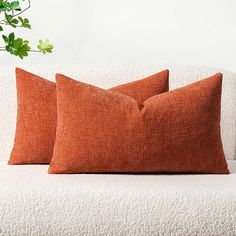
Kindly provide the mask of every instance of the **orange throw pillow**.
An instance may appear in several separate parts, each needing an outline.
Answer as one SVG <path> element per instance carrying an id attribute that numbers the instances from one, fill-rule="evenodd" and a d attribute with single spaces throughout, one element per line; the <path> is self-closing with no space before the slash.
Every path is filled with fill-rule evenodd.
<path id="1" fill-rule="evenodd" d="M 114 91 L 108 91 L 70 79 L 65 76 L 59 74 L 56 76 L 57 84 L 58 122 L 56 138 L 53 156 L 49 169 L 49 174 L 84 173 L 108 173 L 112 172 L 119 173 L 202 173 L 229 174 L 222 146 L 220 132 L 221 93 L 222 83 L 222 74 L 217 74 L 209 78 L 178 89 L 148 98 L 143 104 L 138 104 L 134 98 Z"/>
<path id="2" fill-rule="evenodd" d="M 57 120 L 56 84 L 24 70 L 17 68 L 16 71 L 17 97 L 18 110 L 17 111 L 17 122 L 14 146 L 10 157 L 9 164 L 49 164 L 52 157 L 56 132 Z M 159 73 L 153 75 L 145 79 L 133 82 L 116 87 L 112 89 L 121 93 L 123 92 L 137 100 L 140 104 L 148 97 L 168 91 L 168 75 L 169 77 L 168 69 Z"/>
<path id="3" fill-rule="evenodd" d="M 49 163 L 52 156 L 54 145 L 56 130 L 57 117 L 56 98 L 56 84 L 31 73 L 18 68 L 16 68 L 16 78 L 17 100 L 17 119 L 14 146 L 11 153 L 9 164 L 40 164 Z"/>

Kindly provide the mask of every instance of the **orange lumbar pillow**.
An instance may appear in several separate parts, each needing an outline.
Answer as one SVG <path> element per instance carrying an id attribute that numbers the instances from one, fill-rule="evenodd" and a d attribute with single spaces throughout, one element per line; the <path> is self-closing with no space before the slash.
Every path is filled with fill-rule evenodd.
<path id="1" fill-rule="evenodd" d="M 17 105 L 17 120 L 15 137 L 14 146 L 11 153 L 9 164 L 42 164 L 49 163 L 51 159 L 53 151 L 56 132 L 57 117 L 56 98 L 56 85 L 55 83 L 44 79 L 38 76 L 18 68 L 16 70 Z"/>
<path id="2" fill-rule="evenodd" d="M 115 89 L 115 91 L 109 91 L 90 85 L 73 80 L 59 73 L 56 77 L 57 83 L 57 94 L 58 122 L 56 138 L 53 156 L 49 169 L 49 174 L 82 173 L 108 173 L 113 172 L 120 173 L 206 173 L 225 174 L 229 173 L 222 146 L 220 132 L 221 93 L 222 83 L 222 74 L 217 74 L 211 77 L 179 89 L 153 96 L 142 97 L 143 104 L 139 102 L 132 97 L 121 93 Z"/>
<path id="3" fill-rule="evenodd" d="M 17 103 L 18 107 L 17 112 L 17 122 L 14 146 L 10 157 L 9 164 L 49 164 L 52 157 L 56 132 L 57 118 L 56 84 L 24 70 L 17 68 L 16 71 L 17 97 Z M 169 75 L 168 70 L 166 70 L 149 77 L 145 79 L 133 82 L 116 87 L 109 90 L 108 94 L 113 90 L 130 96 L 139 103 L 141 103 L 147 98 L 154 95 L 168 91 L 168 77 Z"/>

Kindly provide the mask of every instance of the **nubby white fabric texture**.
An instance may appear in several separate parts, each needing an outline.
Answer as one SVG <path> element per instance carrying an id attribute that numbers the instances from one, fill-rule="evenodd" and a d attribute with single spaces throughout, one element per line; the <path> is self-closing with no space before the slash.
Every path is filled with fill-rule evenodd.
<path id="1" fill-rule="evenodd" d="M 29 65 L 21 67 L 50 80 L 55 81 L 55 73 L 61 73 L 84 82 L 104 88 L 108 88 L 120 84 L 139 79 L 167 68 L 170 70 L 170 89 L 171 89 L 183 86 L 212 75 L 218 72 L 224 73 L 223 84 L 222 109 L 222 120 L 221 124 L 222 128 L 222 138 L 226 159 L 235 159 L 236 141 L 236 74 L 228 71 L 223 71 L 219 69 L 206 68 L 202 67 L 182 66 L 172 66 L 166 65 L 162 66 L 154 65 L 66 65 L 42 66 L 38 65 L 36 66 Z M 2 66 L 0 70 L 0 153 L 0 160 L 8 160 L 13 143 L 15 131 L 16 117 L 16 99 L 15 76 L 15 67 L 11 66 Z"/>
<path id="2" fill-rule="evenodd" d="M 185 235 L 213 236 L 220 235 L 229 236 L 236 235 L 236 174 L 224 175 L 108 175 L 85 174 L 77 175 L 47 175 L 48 165 L 41 165 L 9 166 L 4 162 L 0 162 L 0 235 L 69 235 L 121 235 L 139 236 L 168 235 L 180 236 Z"/>

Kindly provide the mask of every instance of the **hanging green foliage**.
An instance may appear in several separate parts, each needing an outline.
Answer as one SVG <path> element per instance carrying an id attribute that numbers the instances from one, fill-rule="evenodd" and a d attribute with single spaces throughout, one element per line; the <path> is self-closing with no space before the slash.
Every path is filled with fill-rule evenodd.
<path id="1" fill-rule="evenodd" d="M 32 6 L 30 0 L 12 0 L 14 1 L 8 0 L 0 0 L 0 31 L 4 32 L 5 27 L 10 27 L 14 28 L 14 31 L 19 28 L 31 29 L 31 25 L 28 18 L 23 18 L 22 15 L 25 12 Z M 32 49 L 29 41 L 24 39 L 20 37 L 16 37 L 15 33 L 13 32 L 8 35 L 2 34 L 4 46 L 0 46 L 0 51 L 5 51 L 9 53 L 22 59 L 28 56 L 30 52 L 39 52 L 43 54 L 52 53 L 53 46 L 48 40 L 42 41 L 44 40 L 39 40 L 37 47 L 37 49 Z M 22 10 L 22 6 L 26 4 L 23 2 L 27 2 L 27 6 Z"/>

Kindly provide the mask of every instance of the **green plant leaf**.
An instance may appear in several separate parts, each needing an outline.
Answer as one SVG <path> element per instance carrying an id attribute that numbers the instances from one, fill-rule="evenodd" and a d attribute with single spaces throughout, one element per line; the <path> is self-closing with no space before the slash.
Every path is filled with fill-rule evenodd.
<path id="1" fill-rule="evenodd" d="M 5 12 L 5 18 L 8 24 L 9 23 L 10 23 L 12 19 L 12 16 L 8 14 Z"/>
<path id="2" fill-rule="evenodd" d="M 20 7 L 19 1 L 14 1 L 10 3 L 10 8 L 13 10 L 19 9 Z"/>
<path id="3" fill-rule="evenodd" d="M 12 19 L 11 23 L 16 24 L 18 24 L 19 21 L 16 19 Z"/>
<path id="4" fill-rule="evenodd" d="M 1 12 L 5 11 L 3 12 L 17 11 L 21 11 L 20 2 L 18 0 L 14 1 L 4 0 L 0 0 L 0 12 Z"/>
<path id="5" fill-rule="evenodd" d="M 22 27 L 26 28 L 31 29 L 31 26 L 28 19 L 26 18 L 23 19 L 22 17 L 18 17 L 18 19 L 20 22 Z"/>
<path id="6" fill-rule="evenodd" d="M 2 6 L 5 10 L 6 11 L 10 11 L 11 9 L 11 4 L 6 0 L 4 1 L 2 1 Z"/>
<path id="7" fill-rule="evenodd" d="M 15 38 L 15 34 L 13 32 L 9 34 L 8 39 L 9 44 L 13 44 Z"/>
<path id="8" fill-rule="evenodd" d="M 5 42 L 5 47 L 6 51 L 12 54 L 13 55 L 20 57 L 22 59 L 28 56 L 28 52 L 30 51 L 29 41 L 21 38 L 15 38 L 15 34 L 14 33 L 10 33 L 8 37 L 4 35 L 2 36 Z"/>
<path id="9" fill-rule="evenodd" d="M 5 43 L 7 44 L 8 42 L 8 37 L 6 35 L 2 35 L 2 37 Z"/>
<path id="10" fill-rule="evenodd" d="M 48 39 L 44 41 L 40 40 L 39 39 L 38 48 L 43 54 L 49 53 L 52 53 L 52 49 L 55 47 L 51 44 L 50 43 Z"/>
<path id="11" fill-rule="evenodd" d="M 21 38 L 16 38 L 18 39 L 14 40 L 13 45 L 13 47 L 17 49 L 21 47 L 23 42 L 23 39 Z"/>
<path id="12" fill-rule="evenodd" d="M 0 0 L 0 12 L 2 12 L 7 10 L 5 6 L 4 5 L 4 1 L 6 0 Z"/>
<path id="13" fill-rule="evenodd" d="M 16 28 L 18 23 L 19 23 L 19 20 L 13 17 L 12 15 L 8 14 L 5 12 L 5 19 L 7 24 L 15 28 Z"/>

